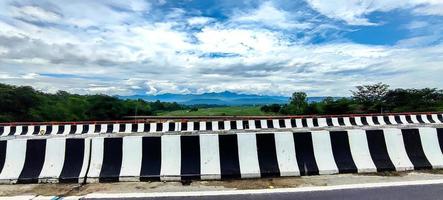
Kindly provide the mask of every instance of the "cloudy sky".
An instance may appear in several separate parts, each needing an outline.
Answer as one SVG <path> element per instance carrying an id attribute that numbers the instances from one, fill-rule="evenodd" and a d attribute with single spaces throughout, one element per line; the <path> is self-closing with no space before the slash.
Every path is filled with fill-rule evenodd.
<path id="1" fill-rule="evenodd" d="M 382 82 L 388 83 L 393 87 L 443 87 L 443 0 L 271 0 L 267 1 L 239 0 L 41 0 L 0 0 L 0 82 L 19 85 L 31 85 L 43 91 L 50 92 L 61 90 L 83 94 L 101 93 L 115 95 L 178 93 L 194 93 L 230 91 L 244 93 L 274 95 L 289 95 L 294 91 L 305 91 L 311 96 L 346 96 L 355 85 Z"/>

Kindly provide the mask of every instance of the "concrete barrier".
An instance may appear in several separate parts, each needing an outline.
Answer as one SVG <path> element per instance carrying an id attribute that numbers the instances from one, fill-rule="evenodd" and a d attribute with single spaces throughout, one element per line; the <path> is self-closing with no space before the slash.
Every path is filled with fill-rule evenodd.
<path id="1" fill-rule="evenodd" d="M 177 132 L 210 131 L 248 130 L 271 129 L 308 128 L 335 127 L 368 126 L 393 125 L 404 124 L 402 125 L 423 124 L 443 124 L 443 114 L 430 114 L 426 115 L 422 115 L 397 115 L 375 116 L 336 117 L 321 118 L 308 118 L 268 119 L 245 120 L 225 121 L 203 121 L 181 122 L 147 123 L 88 124 L 42 125 L 26 125 L 0 126 L 0 135 L 4 137 L 7 136 L 20 136 L 49 135 L 95 134 L 116 133 L 134 133 Z"/>
<path id="2" fill-rule="evenodd" d="M 190 136 L 171 135 L 157 136 L 97 137 L 92 139 L 92 147 L 91 167 L 88 174 L 88 182 L 131 181 L 142 181 L 151 180 L 174 181 L 192 179 L 204 179 L 255 178 L 345 173 L 357 173 L 391 171 L 402 171 L 418 169 L 432 169 L 441 168 L 443 164 L 443 129 L 427 128 L 401 129 L 394 128 L 367 130 L 357 129 L 345 131 L 330 131 L 259 133 L 242 133 L 226 135 L 206 134 Z"/>
<path id="3" fill-rule="evenodd" d="M 36 183 L 49 182 L 54 183 L 61 182 L 78 183 L 83 182 L 88 168 L 90 144 L 90 139 L 80 139 L 52 138 L 50 139 L 16 139 L 0 141 L 0 182 L 5 183 Z"/>

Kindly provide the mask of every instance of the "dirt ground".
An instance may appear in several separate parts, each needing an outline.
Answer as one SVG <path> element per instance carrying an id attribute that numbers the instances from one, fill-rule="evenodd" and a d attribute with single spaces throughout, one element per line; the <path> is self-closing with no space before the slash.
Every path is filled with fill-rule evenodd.
<path id="1" fill-rule="evenodd" d="M 297 187 L 322 186 L 341 185 L 349 184 L 368 183 L 391 182 L 405 181 L 428 180 L 443 179 L 443 170 L 428 170 L 430 171 L 382 173 L 364 174 L 349 174 L 329 175 L 298 177 L 236 180 L 220 181 L 196 181 L 184 183 L 178 182 L 129 182 L 107 183 L 95 183 L 82 185 L 78 184 L 38 184 L 16 185 L 0 185 L 0 196 L 34 195 L 51 196 L 75 196 L 84 195 L 92 193 L 135 193 L 158 192 L 171 192 L 227 190 L 248 189 L 296 188 Z"/>

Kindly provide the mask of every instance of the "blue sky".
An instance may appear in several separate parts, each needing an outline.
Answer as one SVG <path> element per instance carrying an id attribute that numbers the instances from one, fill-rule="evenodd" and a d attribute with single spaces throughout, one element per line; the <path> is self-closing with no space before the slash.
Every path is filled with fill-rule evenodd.
<path id="1" fill-rule="evenodd" d="M 76 1 L 58 0 L 2 0 L 0 4 L 0 82 L 21 85 L 31 85 L 45 92 L 53 92 L 60 90 L 83 94 L 93 94 L 100 93 L 113 95 L 222 92 L 227 90 L 242 93 L 274 95 L 289 95 L 295 91 L 305 91 L 311 96 L 348 96 L 355 85 L 383 82 L 394 87 L 434 87 L 443 88 L 443 0 L 271 0 L 267 1 L 239 0 L 106 0 L 80 0 Z"/>

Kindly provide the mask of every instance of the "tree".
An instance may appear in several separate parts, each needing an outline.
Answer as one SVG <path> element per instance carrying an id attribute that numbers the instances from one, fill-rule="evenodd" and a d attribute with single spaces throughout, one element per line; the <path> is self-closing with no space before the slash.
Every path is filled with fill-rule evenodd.
<path id="1" fill-rule="evenodd" d="M 302 92 L 294 92 L 292 95 L 291 99 L 290 97 L 290 102 L 288 106 L 287 107 L 289 110 L 289 114 L 305 114 L 306 109 L 308 106 L 307 97 L 306 93 Z"/>
<path id="2" fill-rule="evenodd" d="M 378 111 L 382 112 L 383 105 L 384 101 L 384 99 L 389 90 L 389 85 L 381 83 L 379 83 L 372 85 L 370 85 L 357 86 L 355 91 L 351 91 L 353 95 L 353 99 L 357 102 L 363 105 L 365 110 L 368 112 L 378 112 Z"/>

